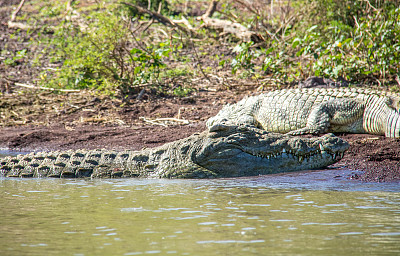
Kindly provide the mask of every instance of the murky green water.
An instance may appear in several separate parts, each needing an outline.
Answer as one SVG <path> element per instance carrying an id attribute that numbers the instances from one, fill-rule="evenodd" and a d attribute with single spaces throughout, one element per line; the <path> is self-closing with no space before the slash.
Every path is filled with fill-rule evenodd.
<path id="1" fill-rule="evenodd" d="M 317 173 L 306 173 L 277 175 L 251 178 L 216 180 L 106 180 L 0 179 L 0 215 L 0 255 L 214 255 L 400 255 L 400 188 L 398 183 L 384 184 L 353 183 L 341 180 L 332 183 L 319 177 Z M 314 186 L 302 181 L 311 179 Z"/>

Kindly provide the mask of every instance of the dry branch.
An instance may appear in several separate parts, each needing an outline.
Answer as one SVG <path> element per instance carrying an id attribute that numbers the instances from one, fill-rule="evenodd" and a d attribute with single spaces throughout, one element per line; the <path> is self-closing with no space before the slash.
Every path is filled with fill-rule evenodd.
<path id="1" fill-rule="evenodd" d="M 25 24 L 20 22 L 14 22 L 10 20 L 9 20 L 7 24 L 8 27 L 11 28 L 25 30 L 33 29 L 34 28 L 30 25 Z"/>
<path id="2" fill-rule="evenodd" d="M 242 5 L 248 9 L 248 10 L 257 15 L 260 15 L 259 10 L 255 9 L 251 6 L 243 1 L 239 0 L 233 0 L 236 2 Z"/>
<path id="3" fill-rule="evenodd" d="M 244 26 L 239 23 L 227 20 L 215 19 L 211 17 L 216 10 L 219 0 L 212 0 L 205 14 L 198 18 L 198 19 L 203 21 L 202 27 L 219 31 L 223 34 L 231 34 L 235 36 L 239 39 L 246 42 L 251 41 L 258 43 L 263 42 L 264 38 L 259 34 L 255 32 L 249 30 Z"/>
<path id="4" fill-rule="evenodd" d="M 189 30 L 193 31 L 193 28 L 189 22 L 186 18 L 182 16 L 181 20 L 173 20 L 173 21 L 175 24 L 180 23 L 184 24 Z"/>
<path id="5" fill-rule="evenodd" d="M 190 123 L 188 120 L 176 118 L 165 118 L 149 119 L 145 117 L 139 117 L 139 119 L 143 121 L 154 125 L 158 125 L 166 127 L 170 124 L 175 125 L 179 124 L 181 125 L 185 125 Z"/>
<path id="6" fill-rule="evenodd" d="M 16 17 L 16 16 L 21 9 L 25 1 L 26 0 L 22 0 L 16 10 L 12 13 L 10 21 L 13 22 L 15 21 Z"/>
<path id="7" fill-rule="evenodd" d="M 211 0 L 211 1 L 207 10 L 202 16 L 201 18 L 210 18 L 216 10 L 217 8 L 217 6 L 219 2 L 219 0 Z"/>
<path id="8" fill-rule="evenodd" d="M 25 0 L 22 0 L 17 8 L 12 14 L 10 19 L 7 24 L 9 28 L 13 28 L 17 29 L 28 30 L 32 28 L 32 26 L 19 22 L 15 22 L 16 17 L 19 12 L 24 4 Z"/>
<path id="9" fill-rule="evenodd" d="M 196 37 L 201 37 L 193 30 L 192 30 L 189 28 L 184 27 L 176 23 L 172 20 L 166 17 L 159 13 L 155 12 L 130 3 L 122 2 L 120 3 L 134 8 L 140 13 L 143 13 L 151 15 L 152 17 L 162 23 L 162 24 L 170 26 L 176 28 L 181 31 L 187 34 L 189 34 Z"/>
<path id="10" fill-rule="evenodd" d="M 255 32 L 249 30 L 244 26 L 238 23 L 226 20 L 215 19 L 211 18 L 206 18 L 202 17 L 203 22 L 204 22 L 202 26 L 209 29 L 213 29 L 222 32 L 222 34 L 231 34 L 235 36 L 239 39 L 246 42 L 252 41 L 256 43 L 260 43 L 260 42 L 264 41 L 263 37 L 259 34 Z"/>
<path id="11" fill-rule="evenodd" d="M 66 13 L 65 18 L 66 20 L 78 25 L 80 30 L 83 32 L 89 32 L 89 26 L 86 21 L 82 18 L 80 13 L 72 8 L 73 3 L 74 5 L 75 0 L 71 0 L 67 2 L 66 10 L 65 15 Z"/>
<path id="12" fill-rule="evenodd" d="M 16 16 L 19 12 L 24 4 L 25 0 L 22 0 L 17 8 L 12 14 L 10 19 L 7 23 L 7 26 L 10 28 L 25 30 L 29 30 L 33 29 L 34 30 L 42 28 L 39 26 L 35 26 L 19 22 L 15 22 Z M 82 19 L 80 19 L 80 15 L 77 11 L 73 10 L 72 9 L 72 5 L 75 1 L 76 0 L 71 0 L 67 2 L 66 15 L 65 19 L 73 22 L 78 23 L 79 27 L 83 32 L 88 26 L 82 23 Z M 54 26 L 46 26 L 46 31 L 50 32 L 54 32 L 56 30 Z"/>
<path id="13" fill-rule="evenodd" d="M 23 87 L 27 88 L 43 90 L 55 91 L 64 92 L 80 92 L 80 90 L 72 89 L 60 89 L 44 87 L 38 87 L 33 85 L 18 83 L 14 83 L 15 86 Z"/>
<path id="14" fill-rule="evenodd" d="M 34 29 L 36 28 L 32 26 L 24 23 L 19 22 L 15 22 L 16 17 L 19 12 L 24 4 L 25 2 L 25 0 L 21 0 L 21 1 L 17 8 L 12 14 L 10 19 L 7 23 L 7 26 L 10 28 L 25 30 Z"/>

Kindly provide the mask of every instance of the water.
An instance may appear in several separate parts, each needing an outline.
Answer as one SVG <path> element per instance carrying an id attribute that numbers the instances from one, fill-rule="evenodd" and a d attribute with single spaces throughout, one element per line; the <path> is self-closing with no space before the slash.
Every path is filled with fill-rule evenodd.
<path id="1" fill-rule="evenodd" d="M 2 148 L 0 147 L 0 158 L 2 158 L 8 156 L 15 156 L 19 154 L 26 154 L 30 152 L 26 151 L 11 150 L 4 148 Z"/>
<path id="2" fill-rule="evenodd" d="M 11 179 L 0 179 L 0 255 L 400 255 L 400 183 L 389 183 L 383 184 L 354 182 L 343 178 L 346 171 L 327 170 L 323 171 L 233 179 L 201 180 L 140 180 L 136 179 L 106 180 Z"/>

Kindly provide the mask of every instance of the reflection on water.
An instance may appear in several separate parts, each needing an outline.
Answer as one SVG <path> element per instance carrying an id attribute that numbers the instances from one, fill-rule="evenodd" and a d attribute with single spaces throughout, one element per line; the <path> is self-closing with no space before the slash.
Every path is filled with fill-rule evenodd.
<path id="1" fill-rule="evenodd" d="M 11 150 L 3 148 L 0 148 L 0 158 L 2 158 L 8 156 L 15 156 L 21 154 L 27 154 L 31 152 L 29 151 L 25 151 Z"/>
<path id="2" fill-rule="evenodd" d="M 285 188 L 278 184 L 285 175 L 251 178 L 214 180 L 108 180 L 0 179 L 1 204 L 0 233 L 0 255 L 117 255 L 275 255 L 279 254 L 292 255 L 375 255 L 379 254 L 400 255 L 400 192 L 393 186 L 385 191 L 385 187 L 363 189 L 359 191 L 322 189 L 311 190 L 307 188 Z"/>

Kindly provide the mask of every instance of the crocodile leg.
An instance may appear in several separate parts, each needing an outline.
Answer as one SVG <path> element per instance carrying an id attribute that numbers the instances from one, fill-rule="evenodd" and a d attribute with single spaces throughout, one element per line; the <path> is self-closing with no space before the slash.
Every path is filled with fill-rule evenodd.
<path id="1" fill-rule="evenodd" d="M 290 135 L 314 134 L 325 133 L 331 131 L 350 132 L 355 129 L 359 129 L 362 123 L 362 119 L 365 107 L 365 104 L 359 101 L 352 99 L 335 99 L 323 102 L 312 109 L 308 117 L 306 127 L 295 130 L 288 133 Z"/>

